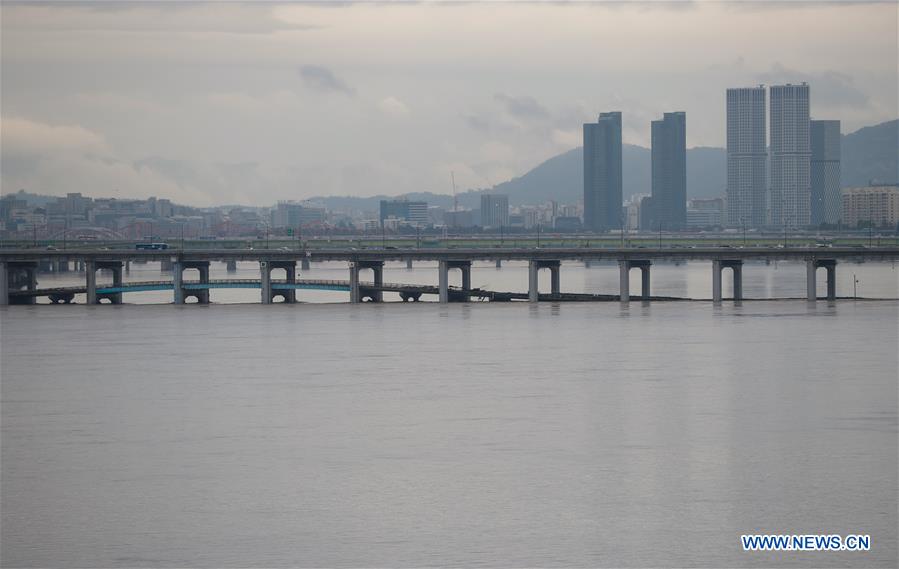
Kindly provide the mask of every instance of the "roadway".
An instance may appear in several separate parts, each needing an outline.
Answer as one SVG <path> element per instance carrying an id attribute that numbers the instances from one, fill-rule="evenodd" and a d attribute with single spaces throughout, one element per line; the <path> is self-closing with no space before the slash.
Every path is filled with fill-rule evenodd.
<path id="1" fill-rule="evenodd" d="M 31 249 L 0 249 L 0 262 L 56 261 L 71 260 L 94 261 L 125 261 L 146 260 L 179 262 L 184 260 L 197 261 L 306 261 L 312 262 L 331 261 L 362 262 L 393 261 L 573 261 L 670 260 L 677 261 L 700 260 L 714 261 L 729 260 L 767 260 L 800 261 L 812 259 L 867 261 L 899 261 L 899 245 L 875 247 L 856 246 L 844 247 L 794 247 L 772 246 L 748 247 L 733 246 L 711 247 L 707 246 L 657 247 L 491 247 L 407 248 L 345 248 L 296 250 L 274 249 L 241 249 L 151 250 L 95 249 L 61 250 Z"/>

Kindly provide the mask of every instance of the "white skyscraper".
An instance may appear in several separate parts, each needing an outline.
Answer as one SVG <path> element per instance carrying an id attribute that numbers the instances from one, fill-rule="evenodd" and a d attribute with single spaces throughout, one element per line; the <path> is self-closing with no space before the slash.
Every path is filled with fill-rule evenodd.
<path id="1" fill-rule="evenodd" d="M 766 163 L 767 159 L 765 117 L 766 104 L 765 90 L 763 86 L 748 88 L 732 88 L 727 90 L 726 100 L 727 106 L 727 209 L 726 224 L 732 227 L 760 227 L 765 225 L 767 220 L 766 198 L 767 178 Z"/>
<path id="2" fill-rule="evenodd" d="M 770 87 L 770 225 L 786 228 L 799 228 L 810 225 L 811 182 L 810 175 L 811 150 L 810 146 L 809 87 L 804 83 L 800 85 L 782 85 Z"/>

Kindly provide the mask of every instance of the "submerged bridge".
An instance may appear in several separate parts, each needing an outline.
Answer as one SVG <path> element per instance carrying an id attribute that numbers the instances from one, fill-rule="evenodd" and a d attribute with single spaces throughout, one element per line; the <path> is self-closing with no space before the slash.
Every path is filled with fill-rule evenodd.
<path id="1" fill-rule="evenodd" d="M 397 292 L 405 300 L 416 300 L 423 294 L 436 294 L 441 302 L 468 301 L 474 298 L 490 300 L 617 300 L 630 301 L 630 276 L 632 269 L 640 270 L 641 300 L 662 299 L 650 296 L 651 268 L 653 261 L 710 261 L 714 303 L 723 301 L 722 272 L 728 268 L 733 274 L 733 300 L 742 300 L 742 275 L 745 261 L 792 261 L 805 263 L 807 268 L 807 299 L 817 300 L 817 276 L 820 268 L 825 270 L 828 300 L 836 298 L 836 268 L 839 261 L 899 261 L 899 246 L 885 247 L 744 247 L 598 248 L 528 248 L 358 249 L 352 248 L 299 250 L 210 249 L 196 250 L 52 250 L 14 249 L 0 250 L 0 303 L 32 304 L 39 295 L 61 303 L 77 294 L 85 294 L 90 305 L 104 300 L 120 304 L 123 293 L 144 290 L 173 290 L 174 303 L 181 304 L 191 296 L 201 303 L 209 303 L 209 290 L 216 288 L 260 288 L 262 302 L 267 304 L 279 297 L 289 303 L 295 302 L 297 289 L 321 289 L 347 291 L 353 304 L 367 300 L 381 302 L 385 291 Z M 615 261 L 620 269 L 619 289 L 615 295 L 582 295 L 562 293 L 560 288 L 562 261 L 596 262 Z M 504 293 L 471 288 L 472 261 L 525 261 L 529 263 L 528 293 Z M 405 261 L 410 268 L 415 261 L 437 261 L 437 286 L 384 283 L 383 268 L 386 261 Z M 41 265 L 53 265 L 67 271 L 71 263 L 84 270 L 85 286 L 62 289 L 38 289 L 37 272 Z M 141 283 L 123 283 L 123 269 L 129 262 L 159 261 L 172 270 L 172 280 Z M 239 260 L 259 263 L 260 280 L 209 280 L 209 265 L 216 261 L 234 264 Z M 297 279 L 297 263 L 307 270 L 310 262 L 343 261 L 348 263 L 349 277 L 347 281 Z M 549 294 L 539 294 L 538 280 L 541 269 L 549 269 L 551 285 Z M 112 285 L 97 285 L 97 270 L 109 270 L 112 274 Z M 448 276 L 450 270 L 460 270 L 461 287 L 450 287 Z M 370 270 L 373 278 L 369 283 L 360 281 L 360 272 Z M 184 279 L 184 271 L 196 271 L 199 279 L 189 281 Z M 272 279 L 273 271 L 283 271 L 284 280 Z"/>
<path id="2" fill-rule="evenodd" d="M 419 301 L 423 294 L 439 295 L 439 287 L 433 285 L 386 283 L 377 286 L 372 282 L 359 281 L 361 299 L 375 301 L 378 293 L 397 292 L 403 301 Z M 298 279 L 293 283 L 282 280 L 271 280 L 273 298 L 280 296 L 287 302 L 296 302 L 296 297 L 291 295 L 291 291 L 302 290 L 351 291 L 350 280 Z M 99 303 L 104 300 L 114 304 L 121 303 L 123 293 L 174 290 L 173 281 L 132 281 L 114 285 L 97 285 L 95 292 Z M 46 296 L 54 303 L 71 303 L 77 294 L 88 294 L 87 286 L 73 286 L 9 291 L 9 298 L 14 303 L 28 303 L 28 299 Z M 198 299 L 201 292 L 213 289 L 262 289 L 262 279 L 211 279 L 207 282 L 183 281 L 182 286 L 185 292 L 185 298 L 196 295 Z M 449 291 L 450 300 L 466 302 L 471 300 L 496 301 L 528 300 L 528 293 L 492 291 L 476 288 L 465 291 L 460 287 L 450 286 Z M 617 295 L 561 293 L 556 300 L 566 301 L 617 300 Z M 550 295 L 543 294 L 541 300 L 551 300 Z M 672 299 L 657 296 L 657 300 Z"/>

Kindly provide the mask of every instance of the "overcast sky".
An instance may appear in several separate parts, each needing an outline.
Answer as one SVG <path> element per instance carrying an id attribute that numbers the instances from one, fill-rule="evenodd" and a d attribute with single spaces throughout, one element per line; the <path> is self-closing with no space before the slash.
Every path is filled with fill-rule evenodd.
<path id="1" fill-rule="evenodd" d="M 810 82 L 813 118 L 842 119 L 844 132 L 897 117 L 897 3 L 699 2 L 634 3 L 348 3 L 332 4 L 107 2 L 2 4 L 2 192 L 21 189 L 52 194 L 79 191 L 92 196 L 139 197 L 154 195 L 193 205 L 232 203 L 259 205 L 320 195 L 366 195 L 429 191 L 449 193 L 451 170 L 460 189 L 487 187 L 522 174 L 545 159 L 581 144 L 581 125 L 603 111 L 623 111 L 626 142 L 649 146 L 649 122 L 666 111 L 686 110 L 688 146 L 724 146 L 724 91 L 727 87 L 782 82 Z"/>

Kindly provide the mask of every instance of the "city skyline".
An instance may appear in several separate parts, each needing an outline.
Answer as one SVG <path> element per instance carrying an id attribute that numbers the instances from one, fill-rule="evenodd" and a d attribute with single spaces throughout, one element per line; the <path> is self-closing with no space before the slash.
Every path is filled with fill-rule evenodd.
<path id="1" fill-rule="evenodd" d="M 608 107 L 624 111 L 623 141 L 649 147 L 647 124 L 662 109 L 678 108 L 697 118 L 687 135 L 687 146 L 724 146 L 722 90 L 731 85 L 806 81 L 816 86 L 813 115 L 842 120 L 846 132 L 896 117 L 896 4 L 731 5 L 724 3 L 612 5 L 347 5 L 135 4 L 104 10 L 85 4 L 3 4 L 3 187 L 60 194 L 73 189 L 130 197 L 155 194 L 200 206 L 215 203 L 265 203 L 323 195 L 368 195 L 450 191 L 449 172 L 455 172 L 459 188 L 488 188 L 580 143 L 580 125 Z M 815 30 L 800 25 L 814 12 Z"/>

